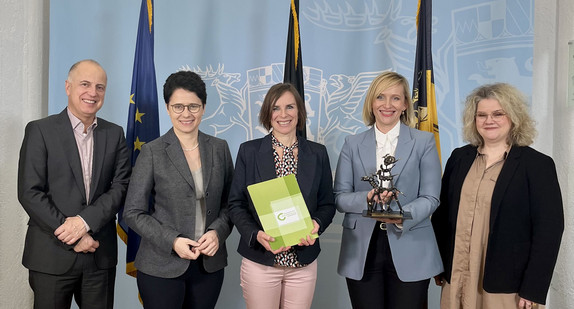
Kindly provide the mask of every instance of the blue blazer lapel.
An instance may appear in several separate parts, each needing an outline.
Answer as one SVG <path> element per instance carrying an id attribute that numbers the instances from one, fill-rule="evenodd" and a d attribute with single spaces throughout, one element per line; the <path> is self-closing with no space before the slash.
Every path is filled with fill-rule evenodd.
<path id="1" fill-rule="evenodd" d="M 269 134 L 262 139 L 259 150 L 256 155 L 255 162 L 259 178 L 257 182 L 273 179 L 277 177 L 275 169 L 273 154 L 273 149 L 271 141 L 271 135 Z"/>
<path id="2" fill-rule="evenodd" d="M 310 196 L 310 191 L 313 187 L 312 181 L 315 179 L 315 175 L 317 167 L 317 160 L 315 160 L 315 157 L 311 152 L 310 148 L 306 139 L 298 137 L 299 147 L 297 167 L 297 181 L 303 196 L 306 197 Z"/>
<path id="3" fill-rule="evenodd" d="M 66 109 L 57 116 L 56 127 L 60 134 L 58 135 L 60 140 L 63 151 L 67 158 L 67 161 L 70 166 L 72 173 L 77 185 L 77 189 L 81 192 L 82 197 L 85 199 L 86 194 L 84 184 L 80 158 L 73 130 Z"/>
<path id="4" fill-rule="evenodd" d="M 195 186 L 191 173 L 190 169 L 178 139 L 174 132 L 172 127 L 165 135 L 166 148 L 165 149 L 168 157 L 174 166 L 189 185 L 193 188 L 195 188 Z"/>
<path id="5" fill-rule="evenodd" d="M 364 171 L 362 176 L 372 175 L 370 174 L 376 173 L 379 167 L 376 166 L 376 147 L 377 147 L 374 128 L 373 126 L 367 133 L 362 141 L 359 146 L 359 153 L 360 161 L 363 166 Z"/>
<path id="6" fill-rule="evenodd" d="M 395 158 L 398 160 L 395 165 L 392 169 L 392 175 L 396 175 L 392 182 L 396 185 L 400 178 L 400 175 L 409 159 L 410 155 L 411 156 L 414 145 L 414 141 L 411 134 L 411 128 L 401 123 L 400 126 L 400 130 L 397 145 L 395 151 Z"/>

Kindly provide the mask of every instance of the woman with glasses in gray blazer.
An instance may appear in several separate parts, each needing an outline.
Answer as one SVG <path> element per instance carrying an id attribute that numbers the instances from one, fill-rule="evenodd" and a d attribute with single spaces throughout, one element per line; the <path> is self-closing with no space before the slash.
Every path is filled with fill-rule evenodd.
<path id="1" fill-rule="evenodd" d="M 145 308 L 214 308 L 220 292 L 224 276 L 223 268 L 227 265 L 227 255 L 225 241 L 233 228 L 228 216 L 227 200 L 233 173 L 233 164 L 227 142 L 199 131 L 199 125 L 205 111 L 206 95 L 205 84 L 197 74 L 189 71 L 180 71 L 169 76 L 164 86 L 164 96 L 167 111 L 173 126 L 166 134 L 151 142 L 144 144 L 133 171 L 125 206 L 124 217 L 129 226 L 143 238 L 135 260 L 138 288 Z"/>

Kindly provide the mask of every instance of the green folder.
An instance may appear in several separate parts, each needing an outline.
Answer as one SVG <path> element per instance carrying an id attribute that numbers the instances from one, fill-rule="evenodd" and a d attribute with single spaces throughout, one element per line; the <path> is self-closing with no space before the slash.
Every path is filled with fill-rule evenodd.
<path id="1" fill-rule="evenodd" d="M 300 191 L 295 175 L 292 174 L 287 176 L 273 179 L 248 186 L 247 188 L 263 227 L 264 232 L 276 239 L 269 244 L 273 250 L 298 244 L 301 238 L 306 238 L 314 228 L 308 209 Z M 318 238 L 318 234 L 311 234 L 312 238 Z"/>

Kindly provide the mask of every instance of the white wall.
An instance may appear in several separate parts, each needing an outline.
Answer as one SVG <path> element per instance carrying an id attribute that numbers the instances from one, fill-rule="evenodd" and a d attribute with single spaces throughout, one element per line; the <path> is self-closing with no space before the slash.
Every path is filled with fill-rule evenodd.
<path id="1" fill-rule="evenodd" d="M 0 184 L 0 308 L 32 308 L 32 294 L 28 284 L 27 270 L 21 265 L 21 259 L 27 220 L 27 216 L 18 202 L 16 192 L 18 152 L 26 122 L 47 115 L 47 100 L 49 5 L 49 1 L 25 0 L 3 0 L 0 14 Z"/>
<path id="2" fill-rule="evenodd" d="M 535 145 L 537 149 L 551 155 L 556 163 L 563 196 L 565 216 L 565 229 L 562 241 L 561 250 L 548 297 L 548 308 L 571 308 L 574 301 L 574 264 L 572 260 L 574 256 L 574 232 L 573 227 L 574 207 L 574 166 L 572 162 L 574 158 L 574 106 L 568 106 L 567 95 L 568 67 L 567 63 L 568 53 L 568 42 L 574 38 L 574 0 L 538 0 L 534 3 L 536 8 L 535 25 L 533 88 L 533 113 L 538 123 L 539 136 Z"/>

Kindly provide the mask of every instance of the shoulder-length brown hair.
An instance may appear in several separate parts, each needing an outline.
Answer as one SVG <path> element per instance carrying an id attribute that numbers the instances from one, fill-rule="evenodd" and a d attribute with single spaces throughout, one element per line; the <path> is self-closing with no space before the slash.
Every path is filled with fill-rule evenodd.
<path id="1" fill-rule="evenodd" d="M 279 83 L 272 86 L 268 91 L 264 99 L 259 115 L 259 123 L 268 131 L 272 128 L 271 121 L 274 106 L 277 100 L 287 91 L 292 93 L 295 99 L 298 112 L 298 116 L 297 129 L 301 130 L 305 129 L 306 123 L 306 111 L 304 102 L 297 90 L 292 84 L 288 83 Z"/>
<path id="2" fill-rule="evenodd" d="M 408 80 L 403 76 L 395 72 L 387 71 L 377 76 L 370 85 L 366 95 L 363 107 L 363 120 L 366 126 L 370 126 L 374 125 L 376 121 L 372 109 L 372 105 L 378 95 L 387 89 L 396 85 L 401 85 L 404 89 L 403 94 L 405 98 L 406 109 L 404 113 L 401 114 L 400 119 L 401 122 L 410 127 L 414 127 L 416 123 L 415 118 Z"/>
<path id="3" fill-rule="evenodd" d="M 511 85 L 506 83 L 495 83 L 481 86 L 475 89 L 467 96 L 463 116 L 463 136 L 464 140 L 475 146 L 481 147 L 485 142 L 476 127 L 476 112 L 478 103 L 484 99 L 493 99 L 498 101 L 511 123 L 511 127 L 508 136 L 508 145 L 527 146 L 532 144 L 536 135 L 535 122 L 528 113 L 527 103 L 527 99 L 518 89 Z"/>

